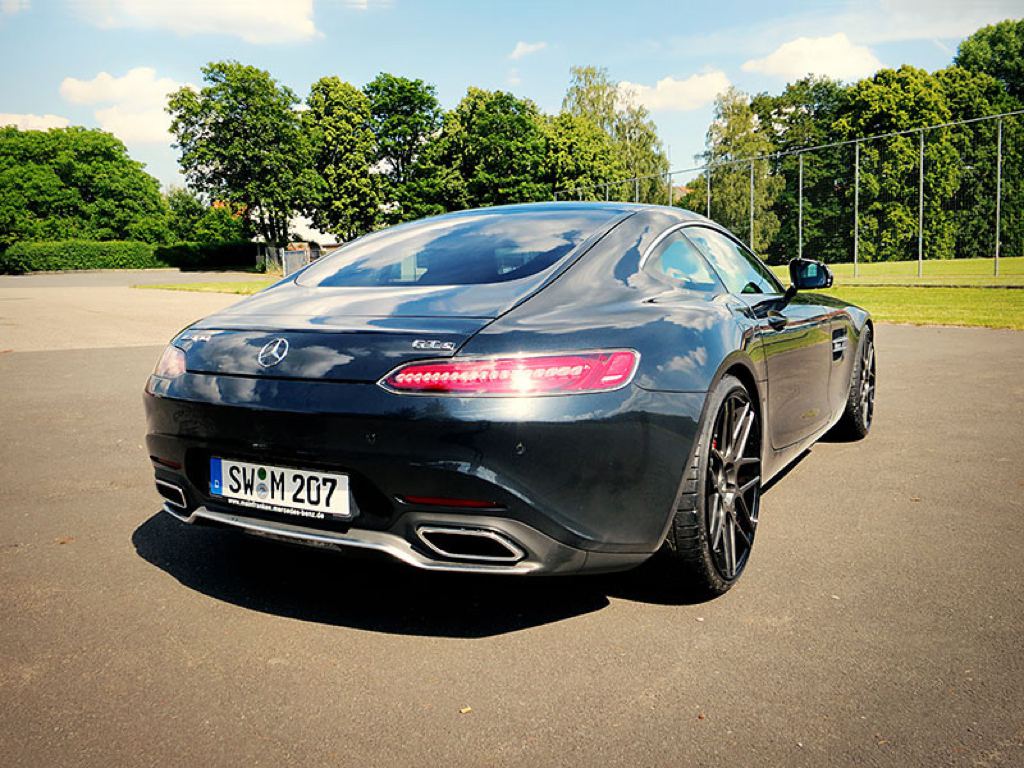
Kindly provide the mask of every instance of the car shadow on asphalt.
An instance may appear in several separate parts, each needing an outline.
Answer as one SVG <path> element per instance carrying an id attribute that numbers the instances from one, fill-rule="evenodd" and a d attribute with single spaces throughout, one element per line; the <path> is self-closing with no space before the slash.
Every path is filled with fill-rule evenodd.
<path id="1" fill-rule="evenodd" d="M 131 539 L 139 556 L 174 577 L 178 582 L 205 595 L 253 610 L 306 621 L 395 634 L 467 638 L 487 637 L 569 619 L 606 608 L 610 597 L 660 604 L 686 604 L 694 601 L 673 591 L 655 566 L 647 565 L 630 572 L 601 575 L 550 577 L 495 576 L 425 572 L 371 553 L 329 551 L 272 541 L 235 531 L 185 525 L 158 511 L 135 530 Z"/>

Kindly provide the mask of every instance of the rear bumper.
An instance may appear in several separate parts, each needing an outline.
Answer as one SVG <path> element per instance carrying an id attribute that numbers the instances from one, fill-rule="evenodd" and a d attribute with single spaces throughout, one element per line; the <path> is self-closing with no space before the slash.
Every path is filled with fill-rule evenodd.
<path id="1" fill-rule="evenodd" d="M 179 519 L 225 525 L 312 544 L 380 550 L 414 566 L 438 570 L 515 573 L 549 573 L 622 569 L 639 563 L 660 547 L 692 444 L 705 395 L 656 393 L 633 386 L 610 393 L 530 398 L 462 398 L 395 395 L 371 384 L 317 382 L 187 374 L 171 382 L 156 380 L 145 398 L 148 426 L 147 442 L 158 480 L 181 487 L 184 502 L 165 506 Z M 328 525 L 258 513 L 241 507 L 226 507 L 208 494 L 208 468 L 210 455 L 349 473 L 355 517 L 350 522 Z M 417 529 L 433 525 L 477 528 L 505 536 L 524 552 L 522 559 L 499 563 L 447 558 L 426 546 Z M 402 502 L 404 496 L 484 499 L 495 503 L 488 510 L 421 507 Z"/>
<path id="2" fill-rule="evenodd" d="M 404 520 L 398 531 L 378 531 L 353 528 L 344 533 L 311 528 L 278 520 L 271 521 L 248 517 L 243 514 L 199 507 L 187 512 L 165 502 L 164 511 L 181 521 L 190 524 L 203 524 L 239 529 L 257 535 L 289 542 L 317 547 L 368 550 L 385 554 L 408 565 L 425 570 L 453 572 L 519 575 L 614 571 L 633 567 L 647 558 L 648 554 L 610 553 L 593 553 L 573 548 L 549 538 L 536 530 L 512 520 L 447 519 L 451 528 L 468 526 L 499 532 L 509 540 L 520 546 L 521 557 L 513 561 L 500 563 L 446 558 L 412 543 L 411 529 L 420 527 L 411 520 Z M 432 526 L 444 525 L 445 521 L 434 513 L 420 516 Z"/>

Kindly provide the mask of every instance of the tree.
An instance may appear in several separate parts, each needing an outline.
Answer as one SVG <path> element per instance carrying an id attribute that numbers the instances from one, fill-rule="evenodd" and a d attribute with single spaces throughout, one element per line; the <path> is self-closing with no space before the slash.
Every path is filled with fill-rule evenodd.
<path id="1" fill-rule="evenodd" d="M 957 153 L 955 170 L 956 186 L 949 205 L 955 242 L 953 257 L 968 258 L 994 254 L 995 234 L 995 198 L 997 167 L 997 120 L 974 122 L 939 130 L 952 145 Z M 969 120 L 1020 108 L 1020 103 L 1007 93 L 1002 83 L 990 75 L 956 66 L 952 66 L 934 73 L 935 78 L 944 95 L 953 120 Z M 1002 202 L 1002 239 L 1004 243 L 1019 243 L 1024 209 L 1024 184 L 1019 174 L 1007 173 L 1010 169 L 1024 167 L 1021 151 L 1024 147 L 1011 140 L 1011 132 L 1018 124 L 1009 119 L 1004 122 Z"/>
<path id="2" fill-rule="evenodd" d="M 918 201 L 920 133 L 904 134 L 862 142 L 860 152 L 860 258 L 867 261 L 913 259 L 917 254 Z M 884 69 L 854 85 L 847 93 L 835 124 L 838 134 L 847 140 L 949 122 L 952 117 L 943 90 L 934 77 L 924 70 L 905 65 L 897 69 Z M 953 256 L 955 238 L 949 203 L 957 187 L 958 154 L 945 130 L 925 133 L 925 175 L 924 242 L 929 256 L 947 258 Z"/>
<path id="3" fill-rule="evenodd" d="M 219 202 L 209 205 L 189 190 L 179 187 L 173 187 L 167 192 L 166 199 L 168 209 L 169 228 L 177 241 L 211 244 L 238 241 L 247 239 L 244 221 L 240 213 L 227 203 Z"/>
<path id="4" fill-rule="evenodd" d="M 598 126 L 586 117 L 563 112 L 546 120 L 547 147 L 545 161 L 545 183 L 550 186 L 552 195 L 561 189 L 596 189 L 605 184 L 609 196 L 622 196 L 621 184 L 617 185 L 611 182 L 620 182 L 627 175 L 614 141 Z M 628 193 L 632 194 L 633 185 L 629 184 Z"/>
<path id="5" fill-rule="evenodd" d="M 318 229 L 331 232 L 344 240 L 350 240 L 371 230 L 376 222 L 379 206 L 378 183 L 371 172 L 376 152 L 371 122 L 370 101 L 362 91 L 336 77 L 323 77 L 313 85 L 307 101 L 308 108 L 301 117 L 315 175 L 307 194 L 304 210 Z"/>
<path id="6" fill-rule="evenodd" d="M 164 242 L 171 237 L 166 225 L 166 211 L 157 180 L 144 171 L 142 164 L 130 159 L 123 142 L 108 133 L 77 127 L 44 131 L 20 131 L 12 126 L 0 129 L 0 250 L 19 240 L 89 239 L 94 240 L 142 239 L 148 242 Z"/>
<path id="7" fill-rule="evenodd" d="M 364 87 L 364 92 L 369 99 L 372 131 L 376 142 L 376 160 L 384 166 L 383 173 L 394 189 L 408 181 L 412 169 L 425 145 L 439 130 L 443 114 L 436 96 L 435 88 L 419 79 L 411 79 L 382 73 Z"/>
<path id="8" fill-rule="evenodd" d="M 606 69 L 589 66 L 573 66 L 570 71 L 570 83 L 562 105 L 563 111 L 573 116 L 586 118 L 604 131 L 612 140 L 627 177 L 634 178 L 643 177 L 636 188 L 629 189 L 630 185 L 619 185 L 619 195 L 628 199 L 638 194 L 640 200 L 654 201 L 667 200 L 666 181 L 663 177 L 669 169 L 655 125 L 644 107 L 635 103 L 633 94 L 623 91 L 609 77 Z M 598 190 L 586 190 L 592 197 Z"/>
<path id="9" fill-rule="evenodd" d="M 746 240 L 750 240 L 751 196 L 750 191 L 751 163 L 745 160 L 773 152 L 773 144 L 761 129 L 748 96 L 732 87 L 716 98 L 714 118 L 706 136 L 706 150 L 700 159 L 711 166 L 712 202 L 711 217 Z M 754 224 L 752 249 L 758 252 L 767 251 L 781 227 L 774 206 L 784 182 L 782 178 L 771 173 L 770 163 L 765 159 L 753 162 L 754 192 Z M 690 195 L 682 202 L 686 206 L 702 209 L 707 191 L 707 177 L 703 175 L 692 181 Z"/>
<path id="10" fill-rule="evenodd" d="M 988 74 L 1001 82 L 1009 94 L 1019 100 L 1024 101 L 1024 19 L 1018 20 L 1006 20 L 980 29 L 961 42 L 954 63 L 958 66 L 971 71 Z"/>
<path id="11" fill-rule="evenodd" d="M 169 227 L 175 239 L 179 241 L 194 241 L 196 226 L 206 211 L 206 207 L 197 195 L 182 187 L 172 187 L 166 194 Z"/>
<path id="12" fill-rule="evenodd" d="M 456 108 L 445 114 L 440 135 L 427 148 L 420 168 L 411 184 L 412 211 L 423 214 L 474 207 L 548 199 L 549 191 L 543 182 L 546 142 L 543 120 L 535 104 L 502 91 L 491 91 L 470 87 Z"/>
<path id="13" fill-rule="evenodd" d="M 803 161 L 797 154 L 781 154 L 770 161 L 771 173 L 783 181 L 771 208 L 780 221 L 779 231 L 763 254 L 772 263 L 784 263 L 800 254 L 830 262 L 846 261 L 852 258 L 853 194 L 852 146 L 838 146 L 803 153 Z M 832 143 L 838 138 L 833 126 L 843 102 L 846 87 L 836 80 L 809 76 L 787 85 L 780 95 L 761 93 L 752 99 L 751 106 L 757 117 L 757 125 L 777 153 Z M 800 225 L 800 184 L 801 162 L 803 166 L 802 233 Z"/>
<path id="14" fill-rule="evenodd" d="M 265 71 L 233 61 L 208 63 L 202 70 L 206 85 L 198 92 L 185 86 L 170 96 L 168 111 L 172 116 L 171 130 L 180 153 L 180 164 L 189 186 L 210 198 L 240 205 L 244 219 L 269 243 L 281 246 L 287 242 L 289 222 L 300 201 L 307 155 L 300 128 L 300 119 L 295 109 L 298 99 L 290 89 L 278 83 Z"/>
<path id="15" fill-rule="evenodd" d="M 572 66 L 570 70 L 570 83 L 562 103 L 562 111 L 575 116 L 585 116 L 610 136 L 615 136 L 619 114 L 619 95 L 617 87 L 610 79 L 606 68 L 590 66 Z"/>

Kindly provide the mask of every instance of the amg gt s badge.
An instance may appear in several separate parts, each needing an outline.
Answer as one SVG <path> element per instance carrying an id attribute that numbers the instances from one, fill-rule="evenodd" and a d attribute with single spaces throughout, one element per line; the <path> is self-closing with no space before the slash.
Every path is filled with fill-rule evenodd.
<path id="1" fill-rule="evenodd" d="M 412 348 L 422 350 L 433 350 L 454 351 L 456 347 L 455 342 L 430 339 L 431 340 L 417 339 L 412 342 Z"/>

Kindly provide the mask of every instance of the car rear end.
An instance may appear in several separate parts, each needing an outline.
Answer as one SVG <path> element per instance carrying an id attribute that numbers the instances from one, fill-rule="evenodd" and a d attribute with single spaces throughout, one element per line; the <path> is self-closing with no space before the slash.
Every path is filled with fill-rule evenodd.
<path id="1" fill-rule="evenodd" d="M 623 216 L 615 209 L 570 220 L 573 236 L 558 235 L 565 219 L 484 220 L 483 226 L 397 230 L 399 237 L 339 255 L 183 332 L 172 342 L 146 387 L 147 443 L 166 511 L 182 520 L 241 528 L 254 533 L 311 544 L 377 550 L 424 569 L 512 573 L 551 573 L 626 568 L 647 558 L 660 542 L 686 444 L 672 429 L 658 426 L 666 399 L 632 383 L 640 355 L 629 348 L 554 349 L 551 341 L 484 355 L 473 352 L 476 334 L 552 282 Z M 452 259 L 466 259 L 466 253 L 483 254 L 469 279 L 462 279 Z"/>

